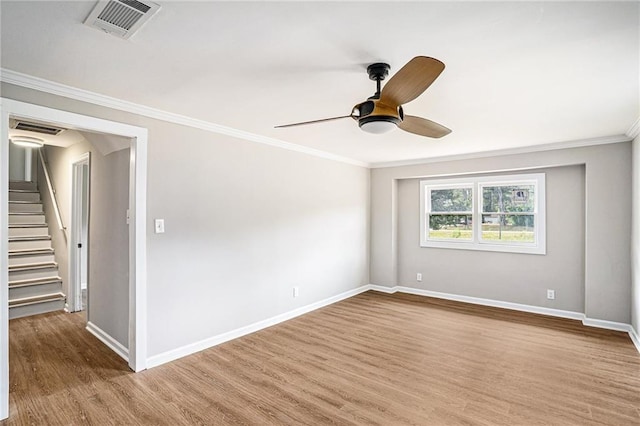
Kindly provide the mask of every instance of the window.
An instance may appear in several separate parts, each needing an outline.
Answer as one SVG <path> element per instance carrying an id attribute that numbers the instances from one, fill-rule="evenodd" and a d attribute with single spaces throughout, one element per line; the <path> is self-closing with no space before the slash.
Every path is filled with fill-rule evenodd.
<path id="1" fill-rule="evenodd" d="M 541 254 L 546 253 L 545 234 L 545 196 L 545 174 L 526 174 L 439 180 L 425 180 L 420 183 L 421 195 L 420 239 L 422 247 L 436 247 Z"/>
<path id="2" fill-rule="evenodd" d="M 469 185 L 449 185 L 437 186 L 433 185 L 430 189 L 427 201 L 428 205 L 428 220 L 429 224 L 428 231 L 428 238 L 434 240 L 447 240 L 456 239 L 469 241 L 473 239 L 472 225 L 473 221 L 473 187 Z"/>

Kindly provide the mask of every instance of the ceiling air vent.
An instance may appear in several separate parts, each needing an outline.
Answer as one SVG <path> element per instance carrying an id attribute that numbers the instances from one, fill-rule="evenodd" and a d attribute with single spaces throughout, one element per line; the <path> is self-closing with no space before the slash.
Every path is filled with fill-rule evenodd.
<path id="1" fill-rule="evenodd" d="M 66 129 L 49 125 L 47 125 L 19 120 L 16 120 L 14 125 L 11 125 L 12 128 L 19 130 L 35 132 L 50 135 L 57 135 Z"/>
<path id="2" fill-rule="evenodd" d="M 149 1 L 127 0 L 100 0 L 96 6 L 87 18 L 84 23 L 89 26 L 103 31 L 118 37 L 126 39 L 130 38 L 147 21 L 159 10 L 160 5 Z"/>

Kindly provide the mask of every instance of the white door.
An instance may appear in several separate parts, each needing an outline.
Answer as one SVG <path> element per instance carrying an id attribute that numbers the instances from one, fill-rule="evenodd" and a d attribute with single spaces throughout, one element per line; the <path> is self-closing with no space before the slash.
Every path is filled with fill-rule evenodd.
<path id="1" fill-rule="evenodd" d="M 71 227 L 69 249 L 69 285 L 70 299 L 69 311 L 74 312 L 86 310 L 88 299 L 88 245 L 89 211 L 90 167 L 90 153 L 87 152 L 72 164 Z"/>

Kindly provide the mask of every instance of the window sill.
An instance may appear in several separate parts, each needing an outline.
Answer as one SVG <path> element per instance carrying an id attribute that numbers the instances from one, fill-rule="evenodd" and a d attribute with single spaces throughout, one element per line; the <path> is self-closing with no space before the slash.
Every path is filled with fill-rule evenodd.
<path id="1" fill-rule="evenodd" d="M 429 240 L 427 241 L 423 241 L 420 245 L 421 248 L 439 248 L 448 249 L 467 250 L 511 253 L 524 254 L 546 255 L 546 247 L 539 245 L 522 245 L 487 243 L 483 242 L 479 243 L 460 241 Z"/>

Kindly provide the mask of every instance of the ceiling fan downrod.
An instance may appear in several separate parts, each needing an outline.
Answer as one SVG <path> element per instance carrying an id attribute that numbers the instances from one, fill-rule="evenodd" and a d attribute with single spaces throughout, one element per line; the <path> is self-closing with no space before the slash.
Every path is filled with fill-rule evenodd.
<path id="1" fill-rule="evenodd" d="M 367 66 L 367 71 L 370 79 L 376 81 L 376 93 L 368 99 L 379 99 L 381 92 L 381 82 L 389 75 L 390 65 L 385 63 L 375 63 Z"/>

